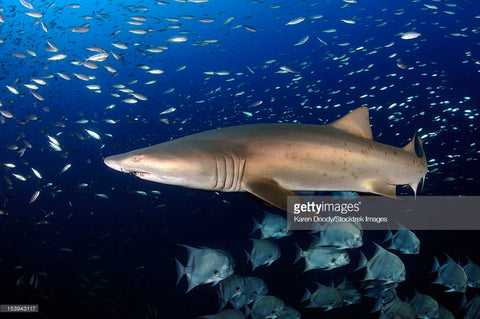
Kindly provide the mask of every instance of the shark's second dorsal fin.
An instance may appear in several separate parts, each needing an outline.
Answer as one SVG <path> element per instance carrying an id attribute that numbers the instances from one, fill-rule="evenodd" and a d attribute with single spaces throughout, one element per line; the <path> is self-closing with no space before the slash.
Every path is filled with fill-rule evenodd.
<path id="1" fill-rule="evenodd" d="M 330 124 L 330 126 L 337 128 L 337 129 L 345 131 L 353 135 L 361 137 L 368 139 L 373 139 L 372 133 L 369 120 L 369 113 L 367 107 L 359 107 L 341 118 Z"/>

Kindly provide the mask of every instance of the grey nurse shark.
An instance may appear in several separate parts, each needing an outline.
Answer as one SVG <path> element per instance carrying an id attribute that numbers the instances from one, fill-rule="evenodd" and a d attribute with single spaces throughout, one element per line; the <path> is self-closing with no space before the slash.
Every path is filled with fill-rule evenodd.
<path id="1" fill-rule="evenodd" d="M 152 146 L 105 158 L 104 163 L 111 168 L 124 173 L 131 173 L 140 178 L 151 181 L 197 189 L 227 192 L 247 192 L 283 210 L 287 210 L 287 197 L 292 196 L 296 202 L 300 199 L 293 191 L 351 191 L 372 193 L 396 198 L 396 185 L 409 185 L 415 193 L 420 182 L 426 175 L 427 165 L 421 139 L 417 138 L 422 157 L 418 157 L 415 151 L 415 136 L 403 149 L 373 141 L 368 108 L 361 107 L 328 125 L 286 124 L 256 124 L 235 126 L 212 130 L 191 135 Z"/>

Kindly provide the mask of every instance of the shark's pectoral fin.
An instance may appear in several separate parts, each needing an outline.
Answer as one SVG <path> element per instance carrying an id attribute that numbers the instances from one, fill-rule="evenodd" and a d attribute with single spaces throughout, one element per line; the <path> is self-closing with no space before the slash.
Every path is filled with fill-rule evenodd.
<path id="1" fill-rule="evenodd" d="M 389 197 L 396 198 L 396 185 L 392 184 L 390 184 L 384 180 L 380 179 L 371 179 L 365 182 L 365 186 L 370 192 L 381 195 Z"/>
<path id="2" fill-rule="evenodd" d="M 267 209 L 271 209 L 275 207 L 275 206 L 264 200 L 256 196 L 249 192 L 246 193 L 249 195 L 250 199 L 251 198 L 260 205 Z"/>
<path id="3" fill-rule="evenodd" d="M 293 207 L 290 207 L 290 211 L 287 202 L 287 197 L 292 197 L 292 200 L 296 203 L 300 203 L 302 202 L 301 198 L 292 191 L 284 188 L 272 179 L 261 177 L 256 177 L 249 180 L 245 182 L 244 187 L 246 191 L 263 200 L 283 210 L 287 211 L 292 212 Z"/>

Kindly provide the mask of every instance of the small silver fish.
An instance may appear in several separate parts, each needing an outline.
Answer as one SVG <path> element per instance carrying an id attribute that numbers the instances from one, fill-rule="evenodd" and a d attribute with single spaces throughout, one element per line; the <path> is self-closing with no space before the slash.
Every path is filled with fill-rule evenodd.
<path id="1" fill-rule="evenodd" d="M 38 189 L 32 196 L 29 202 L 29 204 L 33 203 L 39 196 L 40 195 L 40 191 Z"/>
<path id="2" fill-rule="evenodd" d="M 334 288 L 330 287 L 317 283 L 317 290 L 312 294 L 307 288 L 304 296 L 301 301 L 301 302 L 309 300 L 309 304 L 306 308 L 325 308 L 325 312 L 335 308 L 342 306 L 343 302 L 343 298 L 341 294 Z"/>
<path id="3" fill-rule="evenodd" d="M 186 265 L 184 266 L 175 258 L 178 276 L 177 280 L 177 284 L 183 276 L 186 276 L 188 283 L 188 292 L 197 286 L 202 284 L 211 283 L 214 285 L 233 274 L 233 269 L 234 263 L 230 254 L 222 250 L 206 248 L 199 249 L 185 245 L 179 245 L 186 248 L 188 253 L 188 257 Z"/>
<path id="4" fill-rule="evenodd" d="M 282 216 L 265 212 L 264 218 L 260 224 L 254 218 L 254 225 L 253 229 L 251 233 L 252 235 L 259 228 L 261 232 L 261 239 L 272 238 L 281 238 L 286 236 L 290 236 L 292 233 L 288 228 L 286 218 Z"/>
<path id="5" fill-rule="evenodd" d="M 361 251 L 361 259 L 359 265 L 356 270 L 366 267 L 367 271 L 364 280 L 380 280 L 385 282 L 385 284 L 405 281 L 405 266 L 399 257 L 375 243 L 377 248 L 373 257 L 368 261 L 363 253 Z"/>
<path id="6" fill-rule="evenodd" d="M 360 225 L 357 223 L 350 222 L 348 223 L 330 223 L 325 226 L 321 229 L 320 236 L 316 243 L 317 246 L 333 246 L 339 249 L 357 248 L 363 245 L 363 232 Z"/>
<path id="7" fill-rule="evenodd" d="M 242 292 L 238 295 L 234 297 L 230 300 L 230 304 L 236 309 L 240 309 L 247 305 L 251 303 L 255 300 L 257 296 L 261 295 L 265 295 L 268 293 L 268 289 L 264 281 L 257 277 L 244 277 L 243 279 L 244 283 L 244 287 Z"/>
<path id="8" fill-rule="evenodd" d="M 391 243 L 389 249 L 397 250 L 405 254 L 418 254 L 420 251 L 420 241 L 416 235 L 411 231 L 400 225 L 399 226 L 399 230 L 394 234 L 389 230 L 384 241 L 385 242 L 391 239 Z"/>
<path id="9" fill-rule="evenodd" d="M 427 295 L 422 294 L 415 290 L 415 294 L 413 298 L 409 303 L 412 307 L 419 318 L 438 318 L 439 314 L 439 306 L 438 302 L 431 297 Z"/>
<path id="10" fill-rule="evenodd" d="M 329 270 L 337 268 L 348 264 L 350 260 L 348 253 L 344 250 L 339 250 L 334 247 L 324 247 L 312 245 L 307 250 L 303 251 L 300 246 L 296 243 L 297 251 L 296 257 L 294 263 L 295 263 L 302 258 L 305 258 L 305 267 L 304 272 L 314 269 L 322 269 Z"/>
<path id="11" fill-rule="evenodd" d="M 417 317 L 412 306 L 395 296 L 393 299 L 385 303 L 377 303 L 372 311 L 372 312 L 381 311 L 381 315 L 380 318 L 409 318 L 413 319 Z"/>
<path id="12" fill-rule="evenodd" d="M 437 272 L 437 278 L 433 283 L 439 284 L 444 286 L 448 288 L 445 292 L 465 292 L 467 288 L 467 282 L 468 284 L 467 276 L 463 268 L 447 255 L 445 254 L 448 260 L 440 267 L 438 260 L 435 256 L 434 259 L 434 264 L 431 272 Z"/>
<path id="13" fill-rule="evenodd" d="M 280 299 L 276 297 L 272 296 L 258 296 L 255 300 L 253 305 L 251 309 L 251 313 L 250 314 L 253 319 L 276 318 L 281 313 L 285 311 L 286 309 L 284 302 Z"/>
<path id="14" fill-rule="evenodd" d="M 343 299 L 345 305 L 359 304 L 360 303 L 362 298 L 362 294 L 357 288 L 354 284 L 345 278 L 344 278 L 343 282 L 339 284 L 336 288 L 338 292 L 342 295 Z"/>
<path id="15" fill-rule="evenodd" d="M 229 301 L 238 296 L 244 291 L 245 287 L 245 282 L 243 277 L 237 274 L 234 274 L 229 277 L 221 281 L 220 281 L 217 292 L 219 297 L 220 311 L 224 308 Z"/>
<path id="16" fill-rule="evenodd" d="M 64 173 L 65 172 L 71 167 L 71 164 L 66 164 L 62 169 L 60 172 L 60 174 Z"/>
<path id="17" fill-rule="evenodd" d="M 471 300 L 467 302 L 467 300 L 465 296 L 462 300 L 462 304 L 461 308 L 467 309 L 465 314 L 464 319 L 478 319 L 480 315 L 480 297 L 477 293 Z"/>
<path id="18" fill-rule="evenodd" d="M 252 264 L 252 272 L 258 267 L 264 265 L 270 266 L 273 262 L 277 260 L 281 255 L 280 249 L 277 244 L 269 240 L 265 240 L 251 239 L 253 242 L 253 247 L 251 253 L 246 252 L 247 258 Z"/>
<path id="19" fill-rule="evenodd" d="M 480 288 L 480 267 L 476 264 L 469 258 L 467 257 L 468 261 L 467 262 L 463 268 L 467 276 L 468 282 L 468 286 L 471 287 L 476 288 Z"/>

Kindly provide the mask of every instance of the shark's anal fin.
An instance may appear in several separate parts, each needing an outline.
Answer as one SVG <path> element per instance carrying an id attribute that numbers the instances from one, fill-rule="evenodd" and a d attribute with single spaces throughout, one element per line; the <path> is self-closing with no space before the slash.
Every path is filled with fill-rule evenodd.
<path id="1" fill-rule="evenodd" d="M 302 202 L 301 198 L 292 191 L 284 188 L 278 184 L 278 183 L 271 179 L 263 177 L 256 177 L 252 178 L 245 182 L 244 187 L 246 191 L 263 200 L 273 205 L 274 206 L 287 211 L 292 212 L 293 207 L 290 207 L 290 211 L 289 211 L 287 203 L 287 197 L 292 196 L 295 203 L 300 203 Z"/>
<path id="2" fill-rule="evenodd" d="M 366 188 L 371 192 L 377 194 L 389 197 L 396 198 L 396 185 L 390 184 L 385 181 L 381 179 L 371 179 L 365 182 L 365 184 Z"/>

